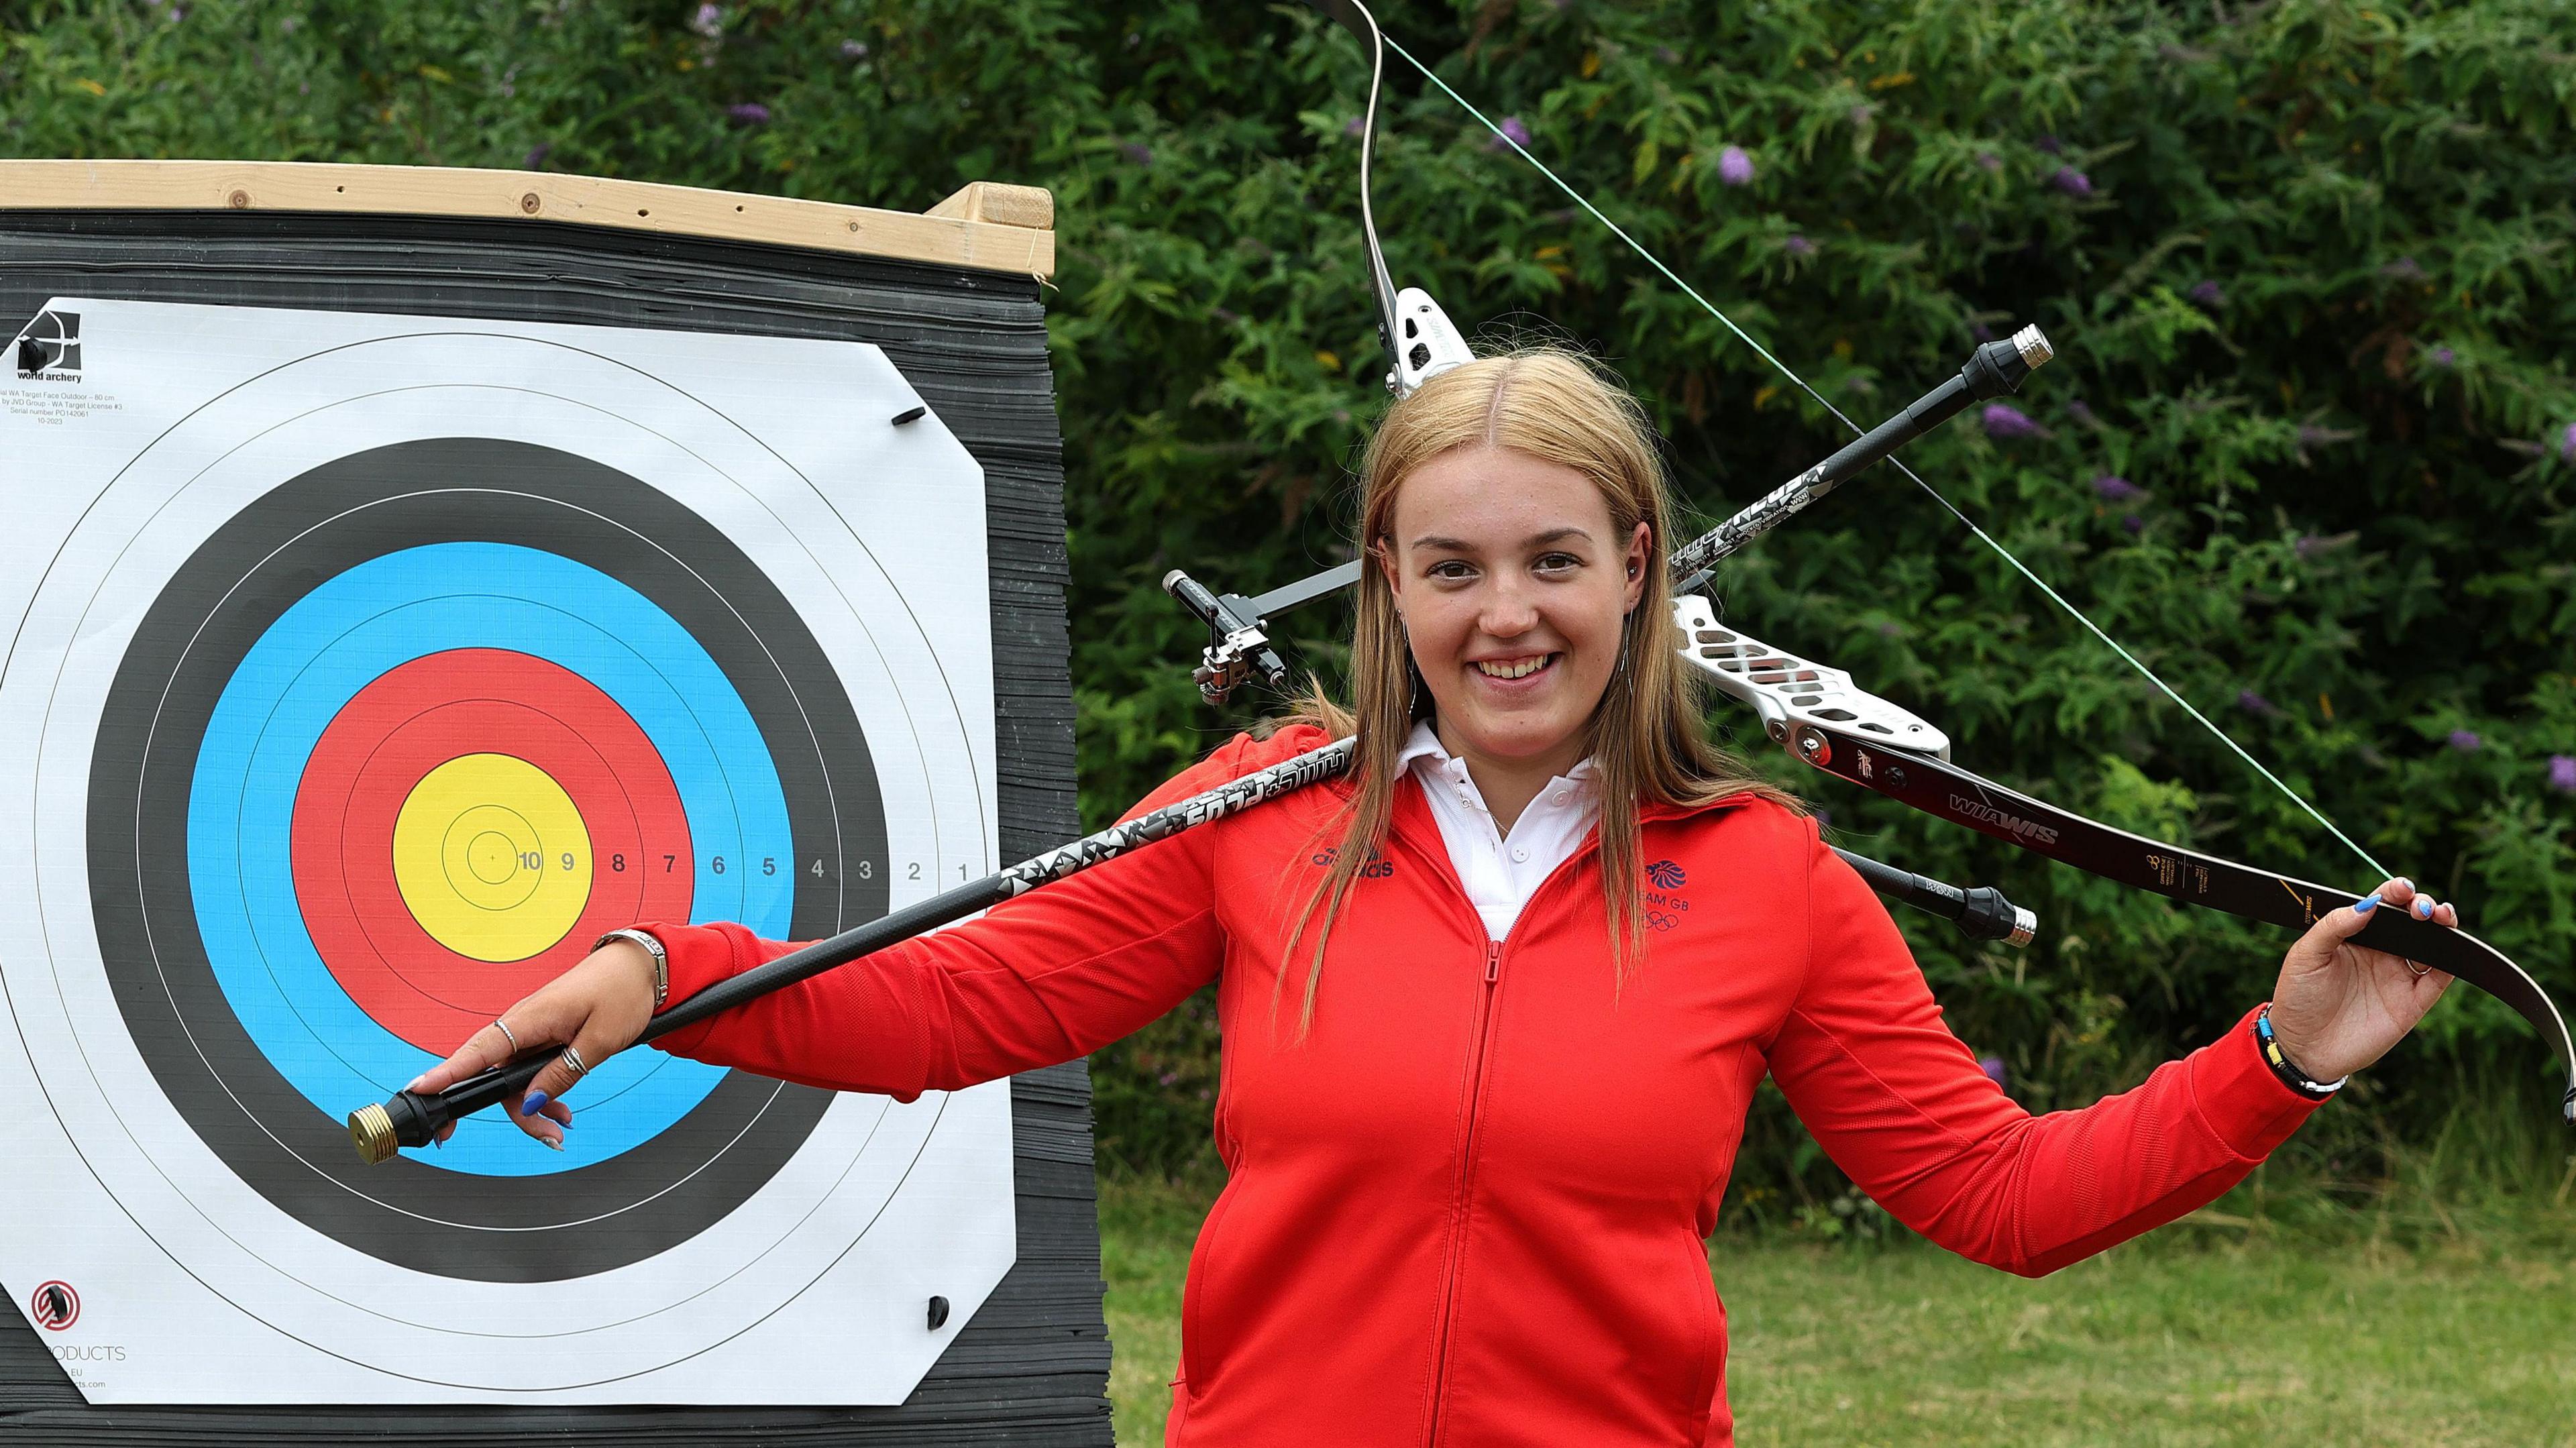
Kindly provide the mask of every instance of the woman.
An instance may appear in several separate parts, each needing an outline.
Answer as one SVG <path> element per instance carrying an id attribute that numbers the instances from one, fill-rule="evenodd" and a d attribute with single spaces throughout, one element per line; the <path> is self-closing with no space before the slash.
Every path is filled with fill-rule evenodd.
<path id="1" fill-rule="evenodd" d="M 1351 776 L 1197 829 L 656 1042 L 664 1050 L 794 1081 L 910 1098 L 1072 1058 L 1127 1034 L 1215 979 L 1225 1054 L 1214 1132 L 1231 1176 L 1193 1250 L 1168 1441 L 1178 1444 L 1727 1444 L 1724 1319 L 1704 1256 L 1751 1094 L 1767 1071 L 1841 1167 L 1912 1228 L 1967 1257 L 2032 1276 L 2051 1271 L 2215 1199 L 2291 1133 L 2339 1078 L 2387 1052 L 2448 984 L 2346 942 L 2366 916 L 2339 909 L 2290 949 L 2269 1011 L 2278 1065 L 2257 1046 L 2258 1014 L 2124 1095 L 2037 1119 L 2010 1102 L 1950 1033 L 1886 911 L 1793 802 L 1714 750 L 1667 635 L 1670 510 L 1652 436 L 1635 402 L 1575 356 L 1537 350 L 1462 365 L 1393 407 L 1366 455 L 1353 712 L 1315 698 L 1303 722 L 1234 740 L 1138 805 L 1153 808 L 1357 730 Z M 654 1008 L 786 950 L 732 926 L 653 925 L 602 947 L 414 1085 L 432 1090 L 525 1048 L 568 1042 L 593 1065 L 637 1037 Z M 559 1150 L 574 1071 L 559 1062 L 537 1078 L 516 1119 Z M 2365 903 L 2456 923 L 2401 879 Z"/>

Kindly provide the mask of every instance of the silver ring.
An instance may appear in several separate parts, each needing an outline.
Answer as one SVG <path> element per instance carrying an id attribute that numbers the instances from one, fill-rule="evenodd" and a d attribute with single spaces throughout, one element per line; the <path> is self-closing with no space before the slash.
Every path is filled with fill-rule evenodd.
<path id="1" fill-rule="evenodd" d="M 496 1018 L 492 1024 L 503 1032 L 510 1045 L 514 1055 L 518 1053 L 521 1048 L 514 1034 L 503 1020 Z"/>
<path id="2" fill-rule="evenodd" d="M 2431 971 L 2431 967 L 2414 961 L 2409 960 L 2405 962 L 2414 978 L 2421 979 L 2427 976 Z"/>
<path id="3" fill-rule="evenodd" d="M 589 1068 L 583 1060 L 576 1048 L 568 1045 L 557 1059 L 570 1072 L 576 1081 L 586 1074 Z"/>

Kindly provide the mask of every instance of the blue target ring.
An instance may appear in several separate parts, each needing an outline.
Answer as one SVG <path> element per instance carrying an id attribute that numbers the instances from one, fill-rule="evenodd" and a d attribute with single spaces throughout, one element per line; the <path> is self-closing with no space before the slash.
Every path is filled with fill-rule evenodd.
<path id="1" fill-rule="evenodd" d="M 325 729 L 366 685 L 408 662 L 447 650 L 502 647 L 549 661 L 597 686 L 636 722 L 668 768 L 697 843 L 692 919 L 737 919 L 766 936 L 789 934 L 795 872 L 767 876 L 741 866 L 752 859 L 795 859 L 785 792 L 755 720 L 723 672 L 687 630 L 642 594 L 595 568 L 539 549 L 488 542 L 449 542 L 384 553 L 321 583 L 278 617 L 244 656 L 210 714 L 188 798 L 188 867 L 199 932 L 221 993 L 257 1047 L 300 1094 L 327 1113 L 395 1091 L 437 1059 L 374 1021 L 333 976 L 306 927 L 293 876 L 291 838 L 297 784 Z M 722 1069 L 648 1051 L 628 1051 L 602 1064 L 582 1085 L 579 1155 L 528 1152 L 517 1129 L 491 1116 L 471 1117 L 445 1149 L 425 1159 L 444 1170 L 487 1176 L 537 1176 L 597 1163 L 655 1139 L 698 1105 L 726 1074 Z"/>

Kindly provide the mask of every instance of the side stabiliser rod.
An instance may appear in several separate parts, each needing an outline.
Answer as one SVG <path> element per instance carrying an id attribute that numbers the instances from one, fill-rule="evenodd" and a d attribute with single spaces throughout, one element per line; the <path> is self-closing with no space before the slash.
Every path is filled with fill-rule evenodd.
<path id="1" fill-rule="evenodd" d="M 934 896 L 707 987 L 656 1016 L 637 1040 L 640 1044 L 1151 843 L 1347 772 L 1355 741 L 1344 739 Z M 1954 378 L 1887 422 L 1687 547 L 1673 562 L 1695 573 L 1746 545 L 1837 484 L 1961 409 L 1975 392 Z M 389 1160 L 402 1148 L 427 1146 L 443 1126 L 518 1095 L 558 1052 L 545 1047 L 432 1093 L 403 1092 L 350 1113 L 347 1127 L 361 1157 L 372 1164 Z M 1990 889 L 1965 891 L 1845 853 L 1876 890 L 1950 920 L 1976 938 L 2025 944 L 2036 920 Z M 2036 328 L 2027 328 L 2011 342 L 1987 343 L 1963 370 L 2008 391 L 2050 354 Z M 1192 609 L 1213 622 L 1215 599 L 1193 583 Z M 1267 647 L 1247 640 L 1248 667 Z"/>

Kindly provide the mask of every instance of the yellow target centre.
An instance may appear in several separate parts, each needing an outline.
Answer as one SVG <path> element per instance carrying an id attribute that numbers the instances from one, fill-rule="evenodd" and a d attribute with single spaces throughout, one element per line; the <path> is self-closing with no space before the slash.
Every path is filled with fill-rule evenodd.
<path id="1" fill-rule="evenodd" d="M 511 755 L 486 753 L 463 756 L 436 767 L 416 785 L 398 812 L 393 841 L 395 879 L 408 910 L 434 940 L 469 958 L 498 963 L 534 957 L 559 942 L 583 913 L 592 880 L 590 840 L 577 808 L 561 785 L 541 769 Z"/>

